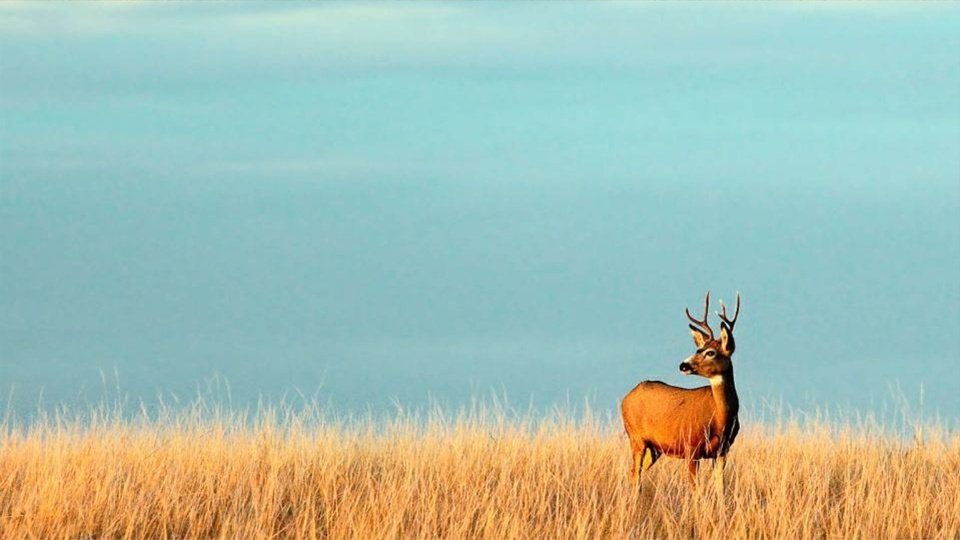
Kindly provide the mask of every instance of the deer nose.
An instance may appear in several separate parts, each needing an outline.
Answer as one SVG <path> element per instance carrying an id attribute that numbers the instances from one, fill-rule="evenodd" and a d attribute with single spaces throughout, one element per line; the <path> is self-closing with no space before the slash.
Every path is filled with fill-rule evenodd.
<path id="1" fill-rule="evenodd" d="M 693 370 L 691 365 L 687 362 L 681 362 L 679 366 L 679 370 L 683 373 L 691 373 Z"/>

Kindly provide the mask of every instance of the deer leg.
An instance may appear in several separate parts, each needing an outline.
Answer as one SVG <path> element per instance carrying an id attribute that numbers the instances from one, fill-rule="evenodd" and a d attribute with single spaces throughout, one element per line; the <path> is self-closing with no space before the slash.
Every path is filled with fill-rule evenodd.
<path id="1" fill-rule="evenodd" d="M 725 456 L 719 456 L 714 460 L 713 477 L 715 490 L 719 493 L 723 493 L 723 474 L 726 460 Z"/>
<path id="2" fill-rule="evenodd" d="M 660 452 L 651 446 L 647 445 L 643 454 L 641 468 L 641 474 L 646 472 L 657 460 L 660 456 Z"/>
<path id="3" fill-rule="evenodd" d="M 687 463 L 689 472 L 689 478 L 692 484 L 696 485 L 696 479 L 699 468 L 699 461 L 692 459 L 688 459 Z"/>
<path id="4" fill-rule="evenodd" d="M 639 486 L 640 477 L 644 473 L 656 462 L 661 454 L 656 449 L 644 443 L 635 444 L 631 441 L 633 452 L 633 467 L 631 471 L 631 480 L 634 485 Z"/>
<path id="5" fill-rule="evenodd" d="M 630 473 L 631 482 L 634 486 L 638 486 L 639 484 L 640 473 L 642 465 L 642 460 L 645 454 L 646 446 L 638 443 L 631 439 L 630 441 L 632 452 L 632 467 Z"/>
<path id="6" fill-rule="evenodd" d="M 654 447 L 647 445 L 643 451 L 643 456 L 640 463 L 640 473 L 641 475 L 645 473 L 650 469 L 660 456 L 660 453 Z"/>

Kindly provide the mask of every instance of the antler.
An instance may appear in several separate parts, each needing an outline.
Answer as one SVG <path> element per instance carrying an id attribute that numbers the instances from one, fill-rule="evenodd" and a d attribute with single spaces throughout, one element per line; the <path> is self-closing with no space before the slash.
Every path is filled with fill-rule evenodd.
<path id="1" fill-rule="evenodd" d="M 740 294 L 738 291 L 737 296 L 737 303 L 734 315 L 732 320 L 728 319 L 725 306 L 721 300 L 720 303 L 723 312 L 717 314 L 721 319 L 728 327 L 728 331 L 732 333 L 733 329 L 739 313 L 740 305 Z"/>
<path id="2" fill-rule="evenodd" d="M 714 335 L 712 330 L 707 323 L 709 306 L 709 298 L 710 294 L 708 290 L 705 297 L 703 320 L 698 320 L 692 317 L 688 308 L 685 309 L 686 315 L 691 322 L 696 325 L 702 327 L 696 329 L 708 335 L 710 339 L 714 339 Z M 739 309 L 739 302 L 738 307 Z"/>

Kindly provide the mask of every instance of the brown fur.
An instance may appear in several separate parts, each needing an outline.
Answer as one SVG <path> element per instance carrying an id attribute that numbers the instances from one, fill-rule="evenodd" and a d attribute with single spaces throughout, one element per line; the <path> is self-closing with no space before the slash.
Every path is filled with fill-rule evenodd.
<path id="1" fill-rule="evenodd" d="M 690 389 L 675 387 L 659 381 L 643 381 L 622 399 L 621 409 L 625 430 L 630 440 L 633 456 L 632 481 L 638 484 L 641 473 L 654 464 L 661 455 L 686 459 L 692 477 L 697 473 L 698 459 L 716 459 L 717 483 L 722 486 L 722 470 L 725 458 L 739 431 L 738 413 L 739 403 L 734 382 L 731 358 L 735 347 L 732 332 L 733 321 L 727 321 L 724 311 L 720 340 L 715 340 L 708 326 L 706 331 L 691 326 L 694 341 L 698 348 L 694 354 L 679 365 L 682 372 L 703 376 L 711 380 L 711 386 Z"/>

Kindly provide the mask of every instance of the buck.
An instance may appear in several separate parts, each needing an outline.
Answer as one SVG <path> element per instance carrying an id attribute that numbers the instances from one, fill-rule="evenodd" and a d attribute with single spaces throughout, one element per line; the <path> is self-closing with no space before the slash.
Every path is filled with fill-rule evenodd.
<path id="1" fill-rule="evenodd" d="M 691 389 L 672 386 L 659 381 L 643 381 L 624 397 L 621 404 L 623 423 L 631 445 L 633 461 L 630 480 L 639 487 L 640 475 L 646 471 L 663 455 L 687 460 L 691 480 L 695 481 L 701 459 L 714 459 L 714 481 L 718 490 L 722 490 L 726 456 L 739 431 L 738 414 L 739 404 L 735 386 L 731 358 L 735 349 L 733 330 L 740 310 L 740 295 L 737 293 L 737 304 L 732 320 L 727 317 L 726 307 L 720 302 L 722 312 L 718 314 L 721 320 L 720 339 L 716 339 L 707 321 L 710 297 L 709 290 L 705 296 L 703 320 L 697 320 L 685 309 L 697 350 L 679 365 L 679 370 L 686 375 L 699 375 L 711 381 L 709 386 Z"/>

